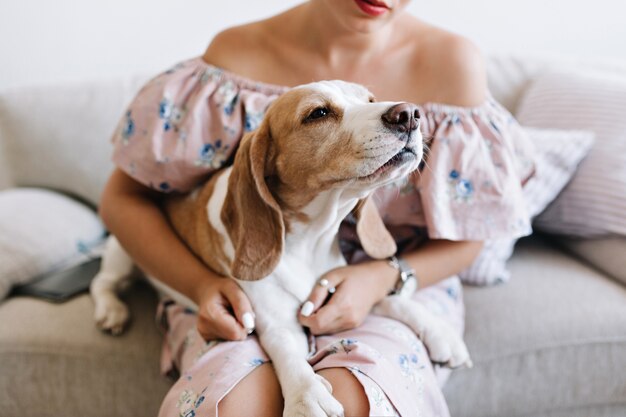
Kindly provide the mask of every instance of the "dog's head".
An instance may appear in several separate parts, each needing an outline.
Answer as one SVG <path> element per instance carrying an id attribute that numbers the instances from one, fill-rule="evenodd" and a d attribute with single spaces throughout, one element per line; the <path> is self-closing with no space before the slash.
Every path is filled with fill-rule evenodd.
<path id="1" fill-rule="evenodd" d="M 291 221 L 307 222 L 310 215 L 306 208 L 318 196 L 327 191 L 341 190 L 346 204 L 352 204 L 358 221 L 357 230 L 364 248 L 371 257 L 381 258 L 395 253 L 395 243 L 385 228 L 373 203 L 368 202 L 367 197 L 375 188 L 394 181 L 416 169 L 422 157 L 422 138 L 419 128 L 419 113 L 416 106 L 408 103 L 376 102 L 372 94 L 362 86 L 340 81 L 324 81 L 294 88 L 281 96 L 270 106 L 260 127 L 242 139 L 229 181 L 229 190 L 238 190 L 227 194 L 222 219 L 229 232 L 235 251 L 232 274 L 241 279 L 260 279 L 270 274 L 280 259 L 285 233 Z"/>

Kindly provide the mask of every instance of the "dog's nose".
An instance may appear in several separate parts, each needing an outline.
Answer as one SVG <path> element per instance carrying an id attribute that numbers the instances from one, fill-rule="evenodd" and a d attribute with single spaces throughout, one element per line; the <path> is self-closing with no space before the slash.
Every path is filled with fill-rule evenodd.
<path id="1" fill-rule="evenodd" d="M 419 122 L 420 116 L 419 111 L 416 105 L 409 103 L 401 103 L 393 106 L 386 111 L 382 116 L 383 124 L 390 129 L 397 132 L 410 132 L 416 130 L 419 126 Z"/>

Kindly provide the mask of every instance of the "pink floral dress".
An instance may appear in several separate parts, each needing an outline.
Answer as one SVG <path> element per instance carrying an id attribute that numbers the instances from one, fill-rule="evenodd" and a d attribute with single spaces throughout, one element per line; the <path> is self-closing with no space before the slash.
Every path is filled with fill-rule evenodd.
<path id="1" fill-rule="evenodd" d="M 469 108 L 430 103 L 420 106 L 423 134 L 428 146 L 425 162 L 420 170 L 405 180 L 382 188 L 374 195 L 377 205 L 401 252 L 412 250 L 428 239 L 481 240 L 528 235 L 531 230 L 522 195 L 522 185 L 533 173 L 532 148 L 520 127 L 510 114 L 490 97 L 481 105 Z M 179 64 L 154 78 L 142 88 L 122 118 L 113 138 L 114 150 L 113 159 L 117 166 L 139 182 L 163 192 L 187 192 L 204 180 L 213 171 L 229 163 L 242 135 L 258 126 L 268 105 L 288 88 L 256 82 L 208 64 L 199 57 Z M 336 367 L 347 368 L 363 386 L 369 400 L 371 416 L 448 416 L 448 410 L 440 388 L 450 372 L 432 364 L 422 343 L 406 326 L 391 319 L 370 315 L 361 326 L 353 330 L 316 338 L 309 361 L 315 370 Z M 165 331 L 162 361 L 162 372 L 181 375 L 162 403 L 160 416 L 217 416 L 219 402 L 238 382 L 268 359 L 253 334 L 242 342 L 204 341 L 196 331 L 196 314 L 164 299 L 157 315 Z M 461 286 L 458 277 L 454 276 L 419 291 L 413 296 L 462 333 L 464 317 Z M 348 217 L 340 230 L 342 249 L 350 263 L 366 259 L 356 236 L 353 222 Z"/>

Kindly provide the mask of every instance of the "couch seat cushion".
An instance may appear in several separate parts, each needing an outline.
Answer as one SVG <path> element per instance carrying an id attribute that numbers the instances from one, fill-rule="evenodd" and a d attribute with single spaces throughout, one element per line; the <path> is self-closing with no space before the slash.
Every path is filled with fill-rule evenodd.
<path id="1" fill-rule="evenodd" d="M 475 367 L 454 372 L 445 388 L 452 415 L 456 417 L 579 415 L 626 415 L 626 287 L 614 281 L 536 238 L 524 241 L 518 246 L 511 262 L 512 278 L 508 284 L 486 288 L 466 287 L 466 339 Z M 602 413 L 598 414 L 602 404 L 612 406 L 602 408 Z"/>
<path id="2" fill-rule="evenodd" d="M 123 336 L 115 337 L 102 333 L 96 329 L 93 319 L 93 303 L 88 295 L 81 295 L 61 305 L 26 297 L 11 297 L 0 305 L 0 416 L 76 417 L 81 416 L 156 417 L 161 400 L 171 383 L 159 374 L 159 363 L 161 338 L 154 320 L 157 302 L 156 294 L 143 283 L 134 287 L 125 297 L 129 304 L 132 316 L 130 328 Z"/>
<path id="3" fill-rule="evenodd" d="M 466 339 L 475 364 L 473 369 L 455 371 L 444 389 L 453 417 L 528 416 L 572 417 L 577 416 L 626 416 L 626 292 L 626 288 L 538 239 L 533 238 L 519 243 L 511 263 L 512 281 L 503 285 L 486 288 L 465 287 L 467 322 Z M 131 327 L 122 337 L 116 338 L 101 333 L 93 326 L 91 301 L 86 294 L 59 306 L 28 298 L 11 298 L 0 306 L 0 417 L 19 415 L 43 417 L 154 416 L 171 382 L 158 374 L 161 338 L 153 320 L 157 297 L 142 283 L 127 294 L 133 316 Z"/>

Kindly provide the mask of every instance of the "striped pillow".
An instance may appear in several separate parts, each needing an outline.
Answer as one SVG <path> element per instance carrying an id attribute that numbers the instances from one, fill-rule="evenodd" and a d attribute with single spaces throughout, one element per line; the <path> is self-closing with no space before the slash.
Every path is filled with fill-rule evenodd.
<path id="1" fill-rule="evenodd" d="M 536 229 L 552 233 L 580 237 L 595 237 L 616 234 L 626 236 L 626 77 L 618 78 L 613 74 L 589 73 L 585 74 L 567 73 L 551 73 L 536 79 L 529 88 L 521 101 L 517 117 L 520 123 L 529 126 L 566 129 L 581 129 L 594 131 L 596 139 L 595 145 L 571 182 L 551 206 L 534 221 Z"/>
<path id="2" fill-rule="evenodd" d="M 594 141 L 592 132 L 526 128 L 525 130 L 536 149 L 536 170 L 535 174 L 524 187 L 523 191 L 529 215 L 534 218 L 545 209 L 547 205 L 554 200 L 572 177 L 579 163 L 589 152 Z M 508 281 L 510 274 L 505 264 L 512 254 L 516 239 L 499 239 L 485 242 L 484 248 L 473 264 L 459 275 L 463 282 L 475 285 L 488 285 Z"/>

